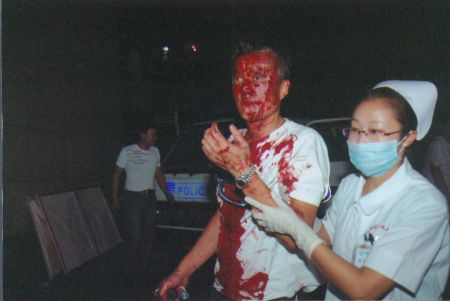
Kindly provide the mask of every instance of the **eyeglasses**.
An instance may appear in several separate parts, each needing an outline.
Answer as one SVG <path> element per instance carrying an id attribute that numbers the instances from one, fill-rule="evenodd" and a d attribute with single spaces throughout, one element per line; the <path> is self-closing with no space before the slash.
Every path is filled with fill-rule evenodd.
<path id="1" fill-rule="evenodd" d="M 344 128 L 343 130 L 342 128 L 342 133 L 345 138 L 351 140 L 355 140 L 362 134 L 363 134 L 370 140 L 379 140 L 387 136 L 402 132 L 402 130 L 395 131 L 386 133 L 385 131 L 376 129 L 370 129 L 366 131 L 357 129 L 355 128 Z"/>

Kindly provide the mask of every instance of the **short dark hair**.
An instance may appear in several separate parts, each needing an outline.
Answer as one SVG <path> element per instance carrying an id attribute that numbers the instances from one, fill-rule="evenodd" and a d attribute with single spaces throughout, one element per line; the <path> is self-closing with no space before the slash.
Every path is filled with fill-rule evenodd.
<path id="1" fill-rule="evenodd" d="M 274 47 L 263 44 L 254 43 L 254 44 L 247 42 L 240 42 L 235 48 L 231 61 L 233 75 L 235 71 L 235 64 L 237 59 L 241 56 L 248 53 L 263 52 L 269 52 L 273 54 L 275 58 L 276 63 L 277 63 L 279 79 L 281 81 L 290 79 L 290 72 L 288 63 L 279 50 L 276 50 Z"/>
<path id="2" fill-rule="evenodd" d="M 136 134 L 138 134 L 138 137 L 142 132 L 142 134 L 146 134 L 149 129 L 153 129 L 157 130 L 158 128 L 156 124 L 152 121 L 141 121 L 136 124 Z"/>
<path id="3" fill-rule="evenodd" d="M 370 90 L 360 103 L 378 98 L 382 98 L 385 99 L 392 109 L 394 113 L 395 118 L 401 125 L 403 134 L 405 135 L 411 130 L 416 130 L 418 124 L 417 117 L 412 108 L 403 96 L 394 90 L 390 88 L 386 87 L 381 87 Z"/>

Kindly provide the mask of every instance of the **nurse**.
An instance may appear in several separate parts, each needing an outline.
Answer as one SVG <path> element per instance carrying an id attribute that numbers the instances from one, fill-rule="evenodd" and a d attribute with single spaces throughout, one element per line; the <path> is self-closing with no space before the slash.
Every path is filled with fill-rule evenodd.
<path id="1" fill-rule="evenodd" d="M 313 231 L 302 221 L 282 199 L 281 194 L 272 190 L 272 196 L 279 207 L 266 206 L 248 197 L 246 202 L 259 209 L 253 209 L 252 214 L 257 223 L 268 231 L 290 234 L 298 246 L 329 282 L 325 299 L 385 299 L 406 300 L 410 299 L 433 300 L 440 299 L 445 288 L 448 275 L 450 258 L 448 208 L 444 196 L 412 167 L 404 153 L 417 140 L 422 139 L 430 128 L 437 97 L 436 87 L 431 82 L 417 81 L 385 81 L 375 86 L 357 106 L 353 114 L 351 127 L 342 131 L 348 142 L 350 160 L 359 171 L 343 179 L 323 220 L 317 220 Z"/>

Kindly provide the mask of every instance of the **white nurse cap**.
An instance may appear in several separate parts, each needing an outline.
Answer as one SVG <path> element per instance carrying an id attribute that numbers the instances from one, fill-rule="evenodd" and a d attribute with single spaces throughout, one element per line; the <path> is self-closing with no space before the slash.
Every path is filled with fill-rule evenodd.
<path id="1" fill-rule="evenodd" d="M 392 89 L 404 97 L 405 99 L 410 105 L 416 115 L 418 123 L 417 128 L 417 135 L 416 140 L 421 140 L 430 129 L 437 100 L 437 89 L 433 83 L 426 81 L 412 81 L 391 80 L 387 81 L 384 81 L 376 85 L 373 89 L 383 87 L 387 87 Z"/>

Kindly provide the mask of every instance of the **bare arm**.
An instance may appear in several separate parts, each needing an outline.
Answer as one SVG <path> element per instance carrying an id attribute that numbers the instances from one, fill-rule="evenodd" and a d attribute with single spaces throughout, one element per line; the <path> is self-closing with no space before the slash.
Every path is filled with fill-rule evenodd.
<path id="1" fill-rule="evenodd" d="M 120 206 L 118 194 L 119 190 L 120 180 L 123 173 L 124 169 L 116 165 L 114 170 L 112 182 L 112 207 L 114 210 L 119 208 Z"/>
<path id="2" fill-rule="evenodd" d="M 259 225 L 265 229 L 281 233 L 289 233 L 295 240 L 298 247 L 304 251 L 306 256 L 311 260 L 326 279 L 343 293 L 349 299 L 379 299 L 395 285 L 395 283 L 381 274 L 367 267 L 359 268 L 343 259 L 334 253 L 327 245 L 305 222 L 298 218 L 297 214 L 281 200 L 275 199 L 274 200 L 278 206 L 276 207 L 265 205 L 251 198 L 246 198 L 246 200 L 259 210 L 252 210 L 252 215 Z M 319 231 L 319 235 L 325 237 L 325 241 L 329 241 L 329 237 L 323 225 Z"/>
<path id="3" fill-rule="evenodd" d="M 170 206 L 173 206 L 175 201 L 173 196 L 169 193 L 167 189 L 167 185 L 165 175 L 162 170 L 160 166 L 159 165 L 156 169 L 155 174 L 155 178 L 158 184 L 169 202 Z"/>
<path id="4" fill-rule="evenodd" d="M 315 265 L 319 270 L 327 279 L 331 283 L 341 291 L 350 299 L 364 299 L 372 300 L 379 299 L 395 285 L 395 282 L 379 273 L 367 267 L 358 268 L 352 264 L 346 261 L 337 255 L 328 247 L 324 244 L 321 244 L 313 251 L 311 259 Z"/>
<path id="5" fill-rule="evenodd" d="M 163 301 L 167 300 L 167 292 L 169 288 L 175 288 L 179 286 L 183 286 L 186 287 L 189 282 L 190 276 L 203 264 L 217 251 L 218 238 L 220 227 L 220 218 L 219 213 L 217 210 L 216 212 L 210 221 L 200 237 L 192 248 L 179 264 L 175 271 L 163 280 L 160 285 L 160 294 L 163 300 Z"/>
<path id="6" fill-rule="evenodd" d="M 322 224 L 317 234 L 326 244 L 319 245 L 312 253 L 311 259 L 320 272 L 326 277 L 328 281 L 338 288 L 350 299 L 379 299 L 395 285 L 395 282 L 379 273 L 367 267 L 358 268 L 352 264 L 346 261 L 337 255 L 330 249 L 331 245 L 331 240 L 325 227 Z"/>
<path id="7" fill-rule="evenodd" d="M 220 220 L 219 211 L 216 212 L 210 221 L 200 237 L 189 253 L 188 253 L 177 267 L 176 271 L 190 276 L 194 272 L 207 260 L 217 251 L 218 238 L 220 229 Z"/>

